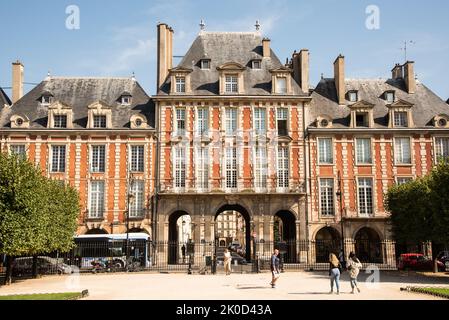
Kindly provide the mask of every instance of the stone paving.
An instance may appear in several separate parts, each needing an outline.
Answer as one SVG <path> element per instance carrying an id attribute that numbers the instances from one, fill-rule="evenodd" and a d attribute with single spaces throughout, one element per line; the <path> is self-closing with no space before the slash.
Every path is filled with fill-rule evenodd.
<path id="1" fill-rule="evenodd" d="M 368 275 L 361 273 L 360 280 L 361 294 L 350 294 L 351 289 L 346 272 L 341 279 L 341 295 L 329 294 L 330 287 L 327 272 L 288 272 L 281 275 L 276 289 L 272 289 L 269 283 L 271 279 L 269 273 L 254 274 L 210 275 L 162 274 L 131 273 L 70 276 L 54 276 L 44 277 L 40 279 L 20 281 L 8 287 L 4 286 L 0 287 L 0 295 L 19 294 L 48 293 L 89 290 L 90 296 L 86 299 L 97 300 L 241 300 L 363 300 L 433 300 L 438 299 L 430 296 L 400 291 L 400 288 L 410 285 L 422 286 L 429 285 L 445 287 L 449 287 L 449 277 L 426 277 L 414 274 L 410 275 L 393 272 L 385 272 L 380 274 L 379 281 L 373 284 L 365 282 Z"/>

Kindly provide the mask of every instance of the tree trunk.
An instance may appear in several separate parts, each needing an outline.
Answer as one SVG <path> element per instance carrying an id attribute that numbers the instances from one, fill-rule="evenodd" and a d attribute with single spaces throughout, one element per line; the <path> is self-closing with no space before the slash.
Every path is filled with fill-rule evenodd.
<path id="1" fill-rule="evenodd" d="M 36 255 L 33 256 L 32 265 L 32 278 L 35 279 L 38 277 L 38 260 Z"/>
<path id="2" fill-rule="evenodd" d="M 14 259 L 14 257 L 8 256 L 7 255 L 6 262 L 6 272 L 5 281 L 5 285 L 11 285 L 12 283 L 12 271 Z"/>

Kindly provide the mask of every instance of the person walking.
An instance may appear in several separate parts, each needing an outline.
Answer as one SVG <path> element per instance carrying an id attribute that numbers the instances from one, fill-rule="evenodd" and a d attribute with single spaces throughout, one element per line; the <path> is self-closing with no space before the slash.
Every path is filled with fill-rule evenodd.
<path id="1" fill-rule="evenodd" d="M 331 253 L 329 256 L 329 264 L 330 262 L 329 273 L 331 289 L 330 294 L 334 293 L 333 292 L 334 286 L 334 281 L 336 286 L 337 291 L 336 294 L 338 295 L 340 290 L 339 281 L 341 273 L 340 271 L 341 265 L 339 260 L 335 254 Z"/>
<path id="2" fill-rule="evenodd" d="M 224 254 L 224 266 L 226 275 L 230 275 L 232 271 L 231 268 L 232 256 L 229 250 L 227 249 L 225 249 Z"/>
<path id="3" fill-rule="evenodd" d="M 356 256 L 354 252 L 351 252 L 349 256 L 348 265 L 348 269 L 350 277 L 350 280 L 352 291 L 351 293 L 354 294 L 354 290 L 356 289 L 360 294 L 360 290 L 357 284 L 357 278 L 362 267 L 362 265 L 360 261 Z"/>
<path id="4" fill-rule="evenodd" d="M 279 251 L 278 249 L 275 249 L 273 254 L 271 258 L 270 269 L 271 267 L 272 276 L 272 280 L 270 284 L 273 287 L 271 288 L 275 288 L 276 286 L 276 282 L 279 278 L 280 276 L 280 272 L 279 265 L 280 267 Z"/>

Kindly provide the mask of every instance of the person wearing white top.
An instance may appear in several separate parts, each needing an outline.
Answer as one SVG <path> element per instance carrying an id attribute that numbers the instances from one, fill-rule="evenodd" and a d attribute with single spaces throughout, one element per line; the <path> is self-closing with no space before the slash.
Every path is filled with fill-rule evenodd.
<path id="1" fill-rule="evenodd" d="M 224 266 L 226 274 L 226 275 L 230 275 L 232 271 L 231 268 L 232 257 L 230 251 L 227 249 L 225 249 L 224 256 Z"/>

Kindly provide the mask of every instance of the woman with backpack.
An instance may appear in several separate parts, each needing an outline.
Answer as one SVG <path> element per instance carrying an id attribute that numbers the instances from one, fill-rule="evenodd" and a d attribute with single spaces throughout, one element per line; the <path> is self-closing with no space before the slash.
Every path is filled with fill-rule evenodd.
<path id="1" fill-rule="evenodd" d="M 354 293 L 355 287 L 360 294 L 360 290 L 358 287 L 357 282 L 357 278 L 362 267 L 362 265 L 360 261 L 356 256 L 354 252 L 351 252 L 349 256 L 348 265 L 348 269 L 350 277 L 350 280 L 352 291 L 351 293 L 354 294 Z"/>

